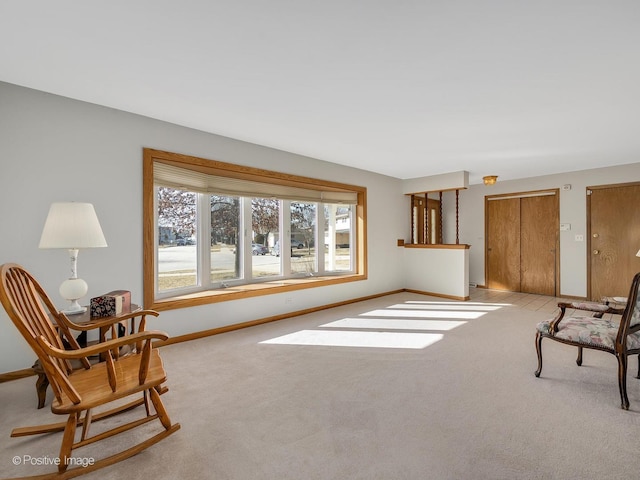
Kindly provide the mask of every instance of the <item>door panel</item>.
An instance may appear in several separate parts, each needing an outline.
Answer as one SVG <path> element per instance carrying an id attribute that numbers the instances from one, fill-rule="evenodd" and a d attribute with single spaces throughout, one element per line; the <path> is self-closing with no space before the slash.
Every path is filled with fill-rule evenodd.
<path id="1" fill-rule="evenodd" d="M 492 200 L 487 202 L 487 288 L 494 289 L 516 291 L 520 291 L 520 198 L 515 198 Z"/>
<path id="2" fill-rule="evenodd" d="M 556 296 L 556 254 L 558 219 L 557 195 L 546 195 L 544 196 L 524 197 L 520 199 L 521 219 L 521 292 L 532 293 L 552 296 Z"/>
<path id="3" fill-rule="evenodd" d="M 640 259 L 636 255 L 640 247 L 640 210 L 637 206 L 640 202 L 640 185 L 627 185 L 602 188 L 592 188 L 588 203 L 589 209 L 589 234 L 588 251 L 590 279 L 589 286 L 589 296 L 591 300 L 598 301 L 604 296 L 626 296 L 633 277 L 640 269 Z"/>

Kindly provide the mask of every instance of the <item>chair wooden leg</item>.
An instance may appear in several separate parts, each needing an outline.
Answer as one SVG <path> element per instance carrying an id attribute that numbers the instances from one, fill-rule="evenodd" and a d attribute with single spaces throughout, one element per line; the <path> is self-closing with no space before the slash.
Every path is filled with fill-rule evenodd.
<path id="1" fill-rule="evenodd" d="M 536 341 L 536 349 L 538 361 L 538 367 L 536 371 L 535 372 L 535 376 L 538 377 L 540 376 L 542 368 L 542 360 L 541 347 L 542 337 L 539 331 L 538 333 L 537 331 L 535 343 Z"/>
<path id="2" fill-rule="evenodd" d="M 91 424 L 92 418 L 92 410 L 88 409 L 85 414 L 84 419 L 82 423 L 82 431 L 81 440 L 85 440 L 88 436 L 89 430 Z"/>
<path id="3" fill-rule="evenodd" d="M 154 406 L 160 420 L 165 429 L 169 430 L 171 427 L 171 422 L 158 392 L 153 388 L 148 390 L 150 398 Z"/>
<path id="4" fill-rule="evenodd" d="M 60 462 L 58 466 L 58 471 L 61 473 L 67 469 L 68 464 L 68 460 L 71 456 L 71 452 L 73 447 L 76 428 L 78 421 L 78 413 L 73 412 L 69 415 L 64 432 L 59 456 Z"/>
<path id="5" fill-rule="evenodd" d="M 580 366 L 582 365 L 583 357 L 583 347 L 579 346 L 578 349 L 578 356 L 576 360 L 577 365 Z"/>
<path id="6" fill-rule="evenodd" d="M 44 373 L 38 373 L 38 377 L 36 381 L 36 388 L 38 400 L 38 410 L 44 407 L 46 399 L 46 394 L 49 383 L 48 379 Z"/>
<path id="7" fill-rule="evenodd" d="M 629 402 L 627 394 L 626 382 L 627 362 L 627 356 L 623 354 L 616 354 L 618 361 L 619 368 L 618 369 L 618 373 L 619 387 L 621 399 L 621 408 L 628 410 L 629 408 Z"/>
<path id="8" fill-rule="evenodd" d="M 145 390 L 143 393 L 143 397 L 145 409 L 146 411 L 146 415 L 149 416 L 151 415 L 150 401 L 149 397 L 149 393 Z"/>

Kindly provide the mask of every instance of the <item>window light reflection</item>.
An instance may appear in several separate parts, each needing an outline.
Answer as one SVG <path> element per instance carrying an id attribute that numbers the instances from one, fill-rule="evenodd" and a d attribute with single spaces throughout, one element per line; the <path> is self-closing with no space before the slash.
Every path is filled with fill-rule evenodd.
<path id="1" fill-rule="evenodd" d="M 438 318 L 442 319 L 447 318 L 476 319 L 484 315 L 487 312 L 469 311 L 468 312 L 462 311 L 425 310 L 413 310 L 391 309 L 380 309 L 360 314 L 364 316 L 391 317 L 430 318 Z"/>
<path id="2" fill-rule="evenodd" d="M 373 318 L 345 318 L 322 325 L 320 327 L 367 329 L 407 330 L 449 331 L 466 323 L 465 321 L 437 320 L 417 320 L 395 319 Z"/>
<path id="3" fill-rule="evenodd" d="M 481 305 L 455 304 L 408 304 L 398 304 L 390 306 L 387 308 L 404 309 L 427 310 L 436 310 L 475 311 L 493 311 L 502 308 L 502 306 L 494 305 Z"/>
<path id="4" fill-rule="evenodd" d="M 443 339 L 443 334 L 429 333 L 380 332 L 321 330 L 302 330 L 290 334 L 264 341 L 259 343 L 268 344 L 294 345 L 334 346 L 339 347 L 361 347 L 384 348 L 413 349 L 423 349 Z"/>
<path id="5" fill-rule="evenodd" d="M 426 331 L 450 331 L 472 320 L 510 304 L 487 303 L 477 302 L 407 301 L 401 304 L 395 304 L 383 309 L 378 309 L 363 313 L 358 317 L 341 319 L 321 325 L 315 330 L 303 330 L 260 342 L 263 344 L 349 347 L 398 348 L 405 349 L 423 349 L 443 339 L 444 333 L 422 333 Z"/>
<path id="6" fill-rule="evenodd" d="M 463 303 L 459 302 L 428 301 L 422 301 L 413 300 L 409 301 L 405 301 L 404 304 L 409 305 L 409 304 L 420 305 L 429 305 L 440 306 L 444 305 L 461 306 L 492 306 L 501 307 L 510 306 L 513 304 L 505 303 L 494 303 L 478 302 L 464 301 Z"/>

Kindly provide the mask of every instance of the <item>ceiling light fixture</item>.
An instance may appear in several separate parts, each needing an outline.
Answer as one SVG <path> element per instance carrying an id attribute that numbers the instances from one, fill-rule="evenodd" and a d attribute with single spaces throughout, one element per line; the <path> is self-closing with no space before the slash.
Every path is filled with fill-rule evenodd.
<path id="1" fill-rule="evenodd" d="M 496 183 L 498 176 L 494 175 L 488 175 L 490 176 L 485 176 L 483 177 L 483 181 L 485 185 L 493 185 Z"/>

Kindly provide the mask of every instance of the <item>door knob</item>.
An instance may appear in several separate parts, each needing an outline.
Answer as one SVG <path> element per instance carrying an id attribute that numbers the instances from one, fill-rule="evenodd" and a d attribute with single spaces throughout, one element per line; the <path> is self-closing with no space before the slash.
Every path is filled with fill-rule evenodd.
<path id="1" fill-rule="evenodd" d="M 594 237 L 592 238 L 598 238 L 599 236 L 599 234 L 598 233 L 594 233 L 592 236 Z"/>
<path id="2" fill-rule="evenodd" d="M 600 253 L 599 250 L 593 250 L 593 254 L 596 255 L 598 255 Z"/>

